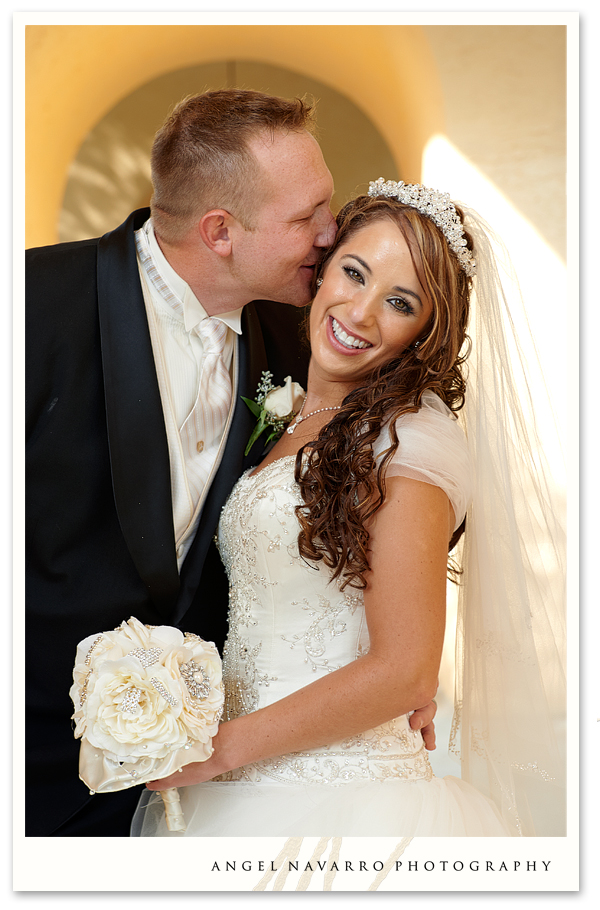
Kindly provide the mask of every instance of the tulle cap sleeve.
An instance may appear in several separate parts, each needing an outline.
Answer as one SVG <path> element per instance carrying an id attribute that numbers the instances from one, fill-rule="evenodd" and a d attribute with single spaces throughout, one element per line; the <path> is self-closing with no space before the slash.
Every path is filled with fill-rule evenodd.
<path id="1" fill-rule="evenodd" d="M 436 394 L 426 391 L 423 396 L 421 409 L 417 412 L 405 415 L 398 419 L 396 426 L 399 442 L 398 448 L 387 467 L 386 476 L 402 476 L 439 486 L 448 496 L 455 514 L 455 530 L 461 524 L 471 500 L 473 488 L 473 471 L 466 438 L 455 416 Z M 390 444 L 389 429 L 385 428 L 374 447 L 374 454 L 378 459 Z"/>

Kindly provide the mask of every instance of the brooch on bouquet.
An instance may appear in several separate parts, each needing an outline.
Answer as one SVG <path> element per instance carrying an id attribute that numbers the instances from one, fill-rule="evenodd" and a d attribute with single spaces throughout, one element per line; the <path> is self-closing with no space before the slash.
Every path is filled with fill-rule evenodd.
<path id="1" fill-rule="evenodd" d="M 206 761 L 213 754 L 212 739 L 217 732 L 224 702 L 221 659 L 214 644 L 170 626 L 147 626 L 132 617 L 114 630 L 89 636 L 78 644 L 70 694 L 75 710 L 73 715 L 75 739 L 81 739 L 79 776 L 92 793 L 114 792 L 168 776 L 190 763 Z M 161 791 L 169 830 L 184 832 L 185 828 L 177 788 Z"/>
<path id="2" fill-rule="evenodd" d="M 268 371 L 262 371 L 261 380 L 258 386 L 255 401 L 241 396 L 243 400 L 257 419 L 257 423 L 246 446 L 245 455 L 247 456 L 254 443 L 265 430 L 272 428 L 265 441 L 265 445 L 281 436 L 286 426 L 296 415 L 302 406 L 305 396 L 305 390 L 289 376 L 285 378 L 283 386 L 272 387 L 272 373 Z"/>

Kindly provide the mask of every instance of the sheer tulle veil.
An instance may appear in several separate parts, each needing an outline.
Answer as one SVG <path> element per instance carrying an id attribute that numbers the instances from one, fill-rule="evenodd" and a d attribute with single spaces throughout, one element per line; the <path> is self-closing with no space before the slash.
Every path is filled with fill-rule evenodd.
<path id="1" fill-rule="evenodd" d="M 449 750 L 460 756 L 462 777 L 495 801 L 515 836 L 560 836 L 565 834 L 565 551 L 563 506 L 547 463 L 535 419 L 546 386 L 538 381 L 534 399 L 532 380 L 542 375 L 536 360 L 524 356 L 521 343 L 527 324 L 519 288 L 506 249 L 487 224 L 475 213 L 462 205 L 466 228 L 474 239 L 477 263 L 472 296 L 469 332 L 473 344 L 469 359 L 466 403 L 458 417 L 465 430 L 475 469 L 474 495 L 462 544 L 456 655 L 455 709 Z"/>

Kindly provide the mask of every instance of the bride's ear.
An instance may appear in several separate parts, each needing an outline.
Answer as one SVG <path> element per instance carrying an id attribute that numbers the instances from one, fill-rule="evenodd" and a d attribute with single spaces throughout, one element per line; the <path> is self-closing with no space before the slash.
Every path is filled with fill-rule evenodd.
<path id="1" fill-rule="evenodd" d="M 198 224 L 198 231 L 203 243 L 212 252 L 222 257 L 231 255 L 233 235 L 237 221 L 229 212 L 222 210 L 212 210 L 204 214 Z"/>

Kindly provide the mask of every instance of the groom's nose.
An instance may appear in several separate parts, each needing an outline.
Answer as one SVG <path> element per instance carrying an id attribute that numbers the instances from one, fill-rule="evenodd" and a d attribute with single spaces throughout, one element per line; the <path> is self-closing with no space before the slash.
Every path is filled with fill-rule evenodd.
<path id="1" fill-rule="evenodd" d="M 314 246 L 324 248 L 328 248 L 333 243 L 337 230 L 336 220 L 328 209 L 326 219 L 323 226 L 317 235 L 314 242 Z"/>

